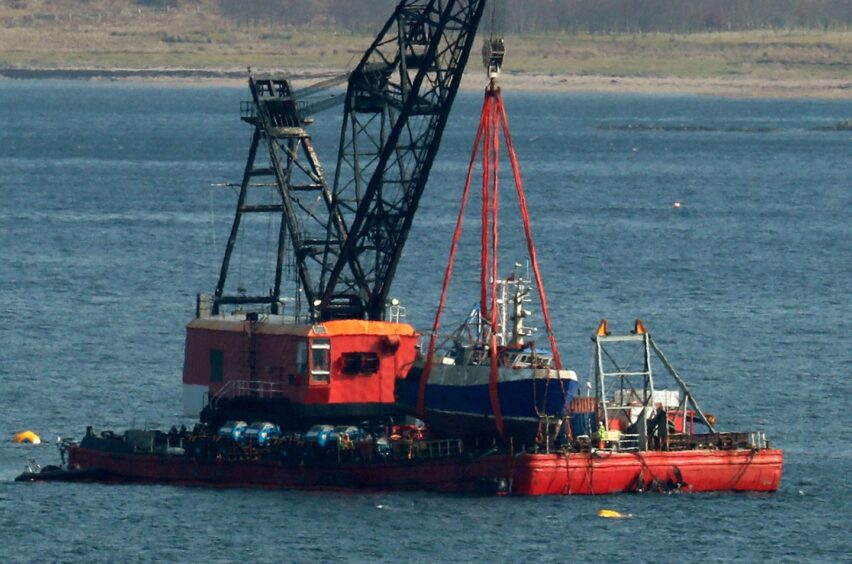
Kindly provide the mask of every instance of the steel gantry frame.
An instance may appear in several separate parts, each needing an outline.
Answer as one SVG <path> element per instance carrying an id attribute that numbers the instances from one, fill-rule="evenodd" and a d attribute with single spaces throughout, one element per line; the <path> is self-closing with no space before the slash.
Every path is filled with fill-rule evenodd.
<path id="1" fill-rule="evenodd" d="M 323 233 L 332 229 L 337 240 L 346 238 L 342 219 L 335 211 L 326 177 L 306 128 L 312 121 L 311 114 L 338 101 L 332 98 L 317 101 L 312 104 L 300 99 L 291 86 L 290 81 L 282 76 L 261 76 L 249 75 L 249 84 L 252 100 L 241 104 L 241 118 L 255 127 L 237 201 L 237 208 L 225 252 L 213 301 L 213 314 L 218 313 L 222 304 L 269 304 L 271 313 L 278 314 L 282 309 L 281 286 L 288 234 L 296 261 L 299 282 L 311 302 L 316 294 L 313 273 L 320 262 L 331 236 L 313 237 L 308 227 L 310 219 L 323 226 Z M 225 287 L 230 263 L 244 214 L 269 213 L 280 217 L 274 284 L 267 295 L 225 295 Z M 281 203 L 267 204 L 249 204 L 249 191 L 255 186 L 274 186 Z M 262 144 L 266 146 L 269 157 L 258 162 L 258 150 Z M 302 97 L 319 90 L 313 88 L 301 92 Z M 341 77 L 323 82 L 331 86 Z"/>
<path id="2" fill-rule="evenodd" d="M 682 394 L 674 416 L 682 416 L 685 422 L 687 410 L 694 410 L 700 421 L 709 429 L 710 433 L 717 433 L 712 419 L 705 414 L 685 382 L 647 331 L 643 322 L 637 319 L 631 332 L 627 334 L 610 334 L 606 320 L 601 321 L 592 339 L 595 344 L 595 395 L 597 402 L 598 421 L 603 424 L 604 429 L 610 430 L 611 412 L 622 412 L 636 408 L 641 409 L 642 415 L 638 417 L 639 429 L 638 447 L 642 450 L 647 449 L 646 416 L 654 410 L 655 380 L 656 376 L 652 368 L 653 357 L 657 358 Z M 622 363 L 614 357 L 608 347 L 612 345 L 625 344 L 630 345 L 641 344 L 641 368 L 631 368 L 629 363 Z M 690 432 L 684 423 L 684 433 Z"/>

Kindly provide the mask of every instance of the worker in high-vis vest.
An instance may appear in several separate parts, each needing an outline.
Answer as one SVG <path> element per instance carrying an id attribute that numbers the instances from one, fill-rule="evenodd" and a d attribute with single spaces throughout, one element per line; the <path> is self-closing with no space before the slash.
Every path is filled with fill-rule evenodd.
<path id="1" fill-rule="evenodd" d="M 605 444 L 607 432 L 605 427 L 603 421 L 599 421 L 597 430 L 598 440 L 598 449 L 605 449 Z"/>
<path id="2" fill-rule="evenodd" d="M 608 442 L 613 443 L 619 443 L 621 438 L 621 433 L 622 425 L 621 421 L 617 416 L 609 420 L 609 427 L 606 438 Z"/>

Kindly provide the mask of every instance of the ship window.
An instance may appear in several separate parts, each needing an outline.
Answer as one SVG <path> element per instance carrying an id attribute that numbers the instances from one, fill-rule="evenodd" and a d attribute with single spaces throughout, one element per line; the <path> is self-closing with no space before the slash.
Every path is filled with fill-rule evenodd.
<path id="1" fill-rule="evenodd" d="M 342 370 L 344 374 L 356 374 L 360 372 L 361 363 L 360 354 L 358 353 L 343 353 L 342 358 Z"/>
<path id="2" fill-rule="evenodd" d="M 379 359 L 376 353 L 351 352 L 342 354 L 342 370 L 344 374 L 372 374 L 378 372 L 379 366 Z"/>
<path id="3" fill-rule="evenodd" d="M 312 365 L 313 371 L 329 371 L 330 349 L 312 349 Z"/>
<path id="4" fill-rule="evenodd" d="M 223 381 L 224 350 L 212 349 L 209 351 L 210 373 L 210 382 L 219 382 Z"/>
<path id="5" fill-rule="evenodd" d="M 308 373 L 308 356 L 307 341 L 300 341 L 297 343 L 296 358 L 296 372 L 303 374 Z"/>
<path id="6" fill-rule="evenodd" d="M 328 383 L 330 380 L 330 342 L 326 339 L 313 341 L 311 349 L 311 381 L 314 382 Z"/>
<path id="7" fill-rule="evenodd" d="M 379 359 L 377 353 L 361 353 L 361 372 L 370 374 L 378 372 L 379 366 Z"/>

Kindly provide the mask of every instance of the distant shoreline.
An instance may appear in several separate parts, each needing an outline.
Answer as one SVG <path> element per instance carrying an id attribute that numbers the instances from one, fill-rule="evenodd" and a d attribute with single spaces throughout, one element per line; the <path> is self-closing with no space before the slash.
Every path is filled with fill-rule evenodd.
<path id="1" fill-rule="evenodd" d="M 824 78 L 820 79 L 786 78 L 773 79 L 746 75 L 726 77 L 638 76 L 521 72 L 506 72 L 499 79 L 503 88 L 525 92 L 544 92 L 715 96 L 720 97 L 852 100 L 852 77 L 848 80 Z M 223 69 L 188 69 L 166 68 L 159 69 L 49 68 L 0 68 L 0 79 L 32 80 L 53 79 L 67 80 L 132 82 L 169 85 L 238 87 L 245 84 L 247 70 Z M 308 83 L 338 74 L 339 70 L 324 68 L 305 68 L 280 72 L 289 76 L 297 83 Z M 469 91 L 484 88 L 485 78 L 481 72 L 469 71 L 464 77 L 462 88 Z"/>

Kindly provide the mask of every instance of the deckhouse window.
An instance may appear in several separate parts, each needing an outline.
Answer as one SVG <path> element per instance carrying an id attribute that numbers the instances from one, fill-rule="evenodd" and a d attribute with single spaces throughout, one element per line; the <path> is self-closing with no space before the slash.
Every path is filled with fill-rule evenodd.
<path id="1" fill-rule="evenodd" d="M 360 372 L 360 354 L 356 353 L 343 353 L 342 358 L 342 372 L 345 374 L 356 374 Z"/>
<path id="2" fill-rule="evenodd" d="M 379 366 L 379 359 L 377 353 L 365 352 L 351 352 L 342 354 L 342 370 L 344 374 L 372 374 L 378 372 Z"/>
<path id="3" fill-rule="evenodd" d="M 311 349 L 311 382 L 326 383 L 330 382 L 330 372 L 331 360 L 330 341 L 327 339 L 317 339 L 312 342 Z"/>
<path id="4" fill-rule="evenodd" d="M 300 341 L 297 343 L 296 356 L 296 372 L 300 374 L 306 374 L 308 371 L 308 348 L 307 341 Z"/>
<path id="5" fill-rule="evenodd" d="M 224 350 L 214 349 L 209 350 L 210 376 L 210 382 L 223 382 Z"/>
<path id="6" fill-rule="evenodd" d="M 379 368 L 379 359 L 377 353 L 360 353 L 361 365 L 361 372 L 364 373 L 370 374 L 378 372 Z"/>

